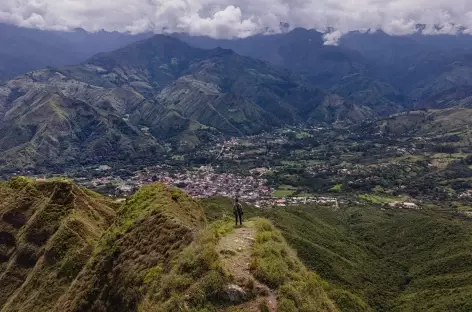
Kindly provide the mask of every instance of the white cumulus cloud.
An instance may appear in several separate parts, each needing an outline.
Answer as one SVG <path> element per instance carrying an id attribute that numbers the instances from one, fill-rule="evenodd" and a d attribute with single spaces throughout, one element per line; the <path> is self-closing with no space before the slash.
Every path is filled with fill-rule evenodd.
<path id="1" fill-rule="evenodd" d="M 459 28 L 471 33 L 472 25 L 472 1 L 468 0 L 246 0 L 0 0 L 0 21 L 26 27 L 45 29 L 64 30 L 80 27 L 90 31 L 107 30 L 128 31 L 134 33 L 149 31 L 160 32 L 186 32 L 196 35 L 207 35 L 218 38 L 244 37 L 263 32 L 279 32 L 280 22 L 287 22 L 293 27 L 303 27 L 324 30 L 330 27 L 336 29 L 325 35 L 326 43 L 335 43 L 342 34 L 352 30 L 381 29 L 390 34 L 400 35 L 414 32 L 417 24 L 426 24 L 425 33 L 455 33 Z"/>

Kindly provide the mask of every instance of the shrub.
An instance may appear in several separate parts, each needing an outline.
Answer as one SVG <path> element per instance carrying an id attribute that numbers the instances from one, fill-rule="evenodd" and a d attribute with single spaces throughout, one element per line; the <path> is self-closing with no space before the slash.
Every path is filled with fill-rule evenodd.
<path id="1" fill-rule="evenodd" d="M 343 185 L 341 184 L 337 184 L 333 186 L 330 190 L 333 192 L 341 192 L 341 191 L 343 187 Z"/>
<path id="2" fill-rule="evenodd" d="M 181 196 L 181 192 L 177 190 L 176 190 L 172 191 L 172 192 L 171 196 L 174 201 L 178 201 Z"/>

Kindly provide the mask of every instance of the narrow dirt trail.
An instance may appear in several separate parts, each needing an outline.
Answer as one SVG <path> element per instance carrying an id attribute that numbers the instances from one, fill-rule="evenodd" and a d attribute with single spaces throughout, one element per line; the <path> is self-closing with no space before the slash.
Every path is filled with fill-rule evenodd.
<path id="1" fill-rule="evenodd" d="M 248 222 L 242 227 L 235 228 L 234 231 L 222 238 L 219 243 L 217 249 L 221 257 L 224 268 L 230 275 L 234 277 L 235 283 L 240 286 L 251 284 L 253 289 L 257 295 L 254 299 L 234 307 L 227 311 L 250 311 L 259 312 L 259 304 L 265 300 L 270 312 L 277 312 L 277 298 L 275 292 L 267 286 L 256 280 L 250 271 L 250 267 L 252 260 L 252 247 L 255 240 L 256 231 L 251 222 Z"/>

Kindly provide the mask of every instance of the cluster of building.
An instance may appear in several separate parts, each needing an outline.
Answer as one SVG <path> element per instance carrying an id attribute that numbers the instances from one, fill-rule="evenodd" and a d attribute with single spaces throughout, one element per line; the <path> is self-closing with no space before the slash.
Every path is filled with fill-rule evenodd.
<path id="1" fill-rule="evenodd" d="M 217 173 L 210 167 L 203 167 L 196 170 L 190 170 L 178 172 L 161 171 L 152 176 L 155 181 L 160 181 L 166 184 L 180 187 L 187 193 L 192 196 L 198 198 L 203 198 L 215 196 L 238 197 L 245 201 L 252 202 L 260 198 L 270 196 L 272 190 L 267 185 L 267 180 L 257 176 L 250 175 L 246 176 L 242 176 L 230 173 Z"/>
<path id="2" fill-rule="evenodd" d="M 388 203 L 388 207 L 391 208 L 396 208 L 413 209 L 420 209 L 420 208 L 416 203 L 410 202 L 391 202 L 393 203 Z"/>
<path id="3" fill-rule="evenodd" d="M 132 194 L 144 184 L 155 182 L 161 182 L 171 186 L 175 186 L 182 189 L 191 196 L 197 198 L 204 198 L 216 196 L 237 197 L 243 201 L 253 204 L 257 207 L 283 207 L 295 205 L 300 205 L 313 203 L 338 206 L 337 198 L 325 197 L 295 197 L 279 198 L 272 195 L 272 190 L 267 184 L 267 180 L 263 178 L 263 174 L 268 170 L 265 168 L 258 168 L 251 170 L 249 175 L 242 176 L 231 173 L 223 173 L 215 172 L 213 168 L 209 166 L 203 166 L 197 169 L 182 171 L 172 171 L 171 168 L 167 168 L 160 166 L 154 166 L 138 172 L 133 176 L 128 178 L 123 178 L 111 175 L 92 179 L 93 180 L 75 180 L 79 183 L 85 186 L 93 188 L 107 188 L 110 195 L 114 195 L 118 197 L 126 197 Z M 106 167 L 100 167 L 100 171 L 106 171 Z"/>
<path id="4" fill-rule="evenodd" d="M 458 198 L 463 199 L 470 199 L 468 200 L 472 199 L 472 189 L 468 190 L 460 194 L 459 194 Z"/>
<path id="5" fill-rule="evenodd" d="M 256 200 L 253 204 L 257 207 L 281 207 L 311 204 L 315 203 L 321 205 L 330 205 L 334 207 L 339 208 L 338 199 L 333 197 L 296 197 L 278 198 L 269 197 Z"/>

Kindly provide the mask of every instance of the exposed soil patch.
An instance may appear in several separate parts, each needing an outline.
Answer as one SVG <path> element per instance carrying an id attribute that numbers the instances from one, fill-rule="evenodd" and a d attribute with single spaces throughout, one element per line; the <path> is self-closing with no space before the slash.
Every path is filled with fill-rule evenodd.
<path id="1" fill-rule="evenodd" d="M 0 244 L 8 246 L 15 246 L 16 243 L 14 235 L 8 232 L 2 231 L 0 231 Z"/>
<path id="2" fill-rule="evenodd" d="M 14 227 L 16 228 L 20 228 L 24 225 L 26 224 L 27 220 L 26 216 L 20 212 L 18 211 L 9 211 L 5 213 L 4 213 L 2 217 L 2 218 L 6 223 L 10 224 Z"/>

